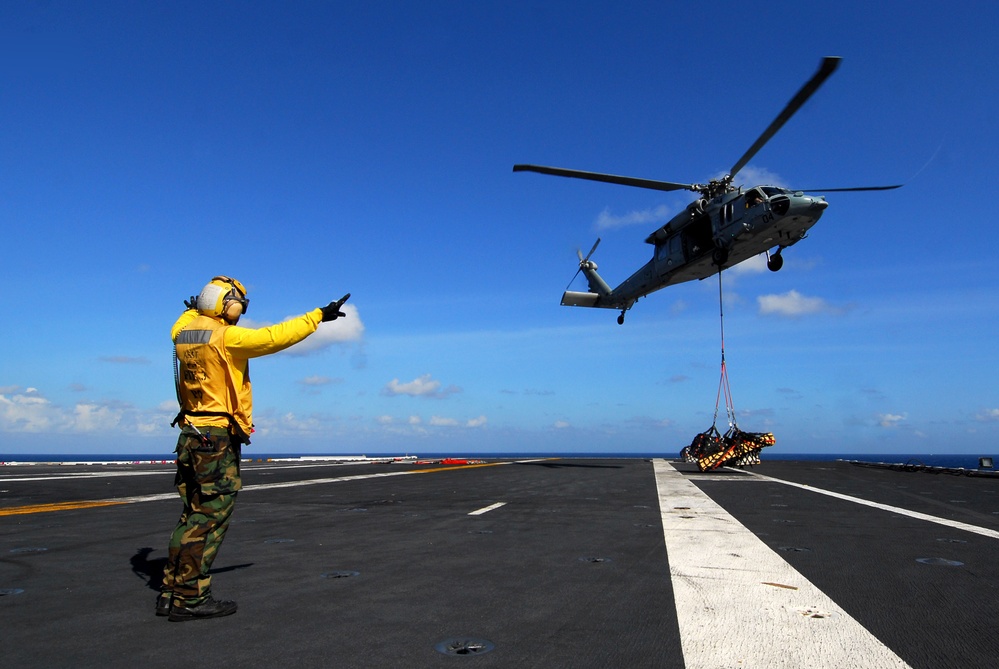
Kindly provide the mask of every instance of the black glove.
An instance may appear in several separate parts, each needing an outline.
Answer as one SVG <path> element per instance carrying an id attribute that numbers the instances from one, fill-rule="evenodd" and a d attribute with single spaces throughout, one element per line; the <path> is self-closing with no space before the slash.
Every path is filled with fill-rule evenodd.
<path id="1" fill-rule="evenodd" d="M 197 309 L 197 305 L 198 297 L 197 295 L 192 295 L 189 299 L 184 301 L 184 304 L 187 309 Z"/>
<path id="2" fill-rule="evenodd" d="M 335 320 L 339 317 L 343 317 L 347 315 L 340 311 L 341 307 L 350 298 L 350 293 L 346 293 L 340 300 L 330 303 L 326 306 L 321 308 L 322 312 L 322 322 L 326 322 Z"/>

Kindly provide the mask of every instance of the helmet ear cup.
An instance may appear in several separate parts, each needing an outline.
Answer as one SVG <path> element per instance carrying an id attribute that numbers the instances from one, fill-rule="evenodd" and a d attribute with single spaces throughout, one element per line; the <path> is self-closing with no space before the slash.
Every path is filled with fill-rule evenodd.
<path id="1" fill-rule="evenodd" d="M 234 299 L 228 301 L 224 308 L 223 313 L 224 316 L 227 320 L 234 321 L 242 315 L 243 309 L 241 302 Z"/>

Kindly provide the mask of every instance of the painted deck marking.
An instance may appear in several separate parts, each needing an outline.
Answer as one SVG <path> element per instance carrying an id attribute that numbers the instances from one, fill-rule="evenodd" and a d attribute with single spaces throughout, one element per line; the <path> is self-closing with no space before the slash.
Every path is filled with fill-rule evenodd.
<path id="1" fill-rule="evenodd" d="M 451 466 L 429 469 L 411 470 L 322 478 L 244 486 L 241 492 L 299 487 L 368 479 L 469 469 L 518 463 L 527 463 L 554 458 L 535 459 Z M 149 495 L 70 502 L 61 502 L 14 507 L 0 508 L 0 517 L 6 516 L 100 507 L 143 502 L 158 501 L 177 498 L 176 492 Z M 44 479 L 31 479 L 37 481 Z"/>
<path id="2" fill-rule="evenodd" d="M 128 501 L 122 500 L 88 500 L 90 501 L 62 502 L 12 507 L 4 508 L 0 509 L 0 517 L 18 515 L 90 508 L 111 506 L 130 503 Z"/>
<path id="3" fill-rule="evenodd" d="M 501 507 L 507 504 L 506 502 L 498 502 L 493 504 L 479 509 L 471 512 L 467 515 L 476 516 L 481 515 Z"/>
<path id="4" fill-rule="evenodd" d="M 803 667 L 900 668 L 909 666 L 871 633 L 685 477 L 664 460 L 655 459 L 654 466 L 671 577 L 686 669 L 733 667 L 798 668 Z"/>
<path id="5" fill-rule="evenodd" d="M 999 540 L 999 531 L 994 530 L 915 511 L 893 506 L 807 485 L 779 479 L 751 472 L 744 472 L 760 480 L 783 484 L 843 500 L 921 520 L 935 523 L 949 527 L 974 533 Z"/>

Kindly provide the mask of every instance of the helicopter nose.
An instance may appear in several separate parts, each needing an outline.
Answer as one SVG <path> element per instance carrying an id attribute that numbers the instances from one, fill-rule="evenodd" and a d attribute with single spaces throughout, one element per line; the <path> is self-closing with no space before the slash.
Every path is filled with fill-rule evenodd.
<path id="1" fill-rule="evenodd" d="M 798 215 L 818 217 L 828 206 L 828 202 L 823 198 L 800 195 L 793 197 L 792 196 L 789 209 L 786 213 L 792 216 Z"/>

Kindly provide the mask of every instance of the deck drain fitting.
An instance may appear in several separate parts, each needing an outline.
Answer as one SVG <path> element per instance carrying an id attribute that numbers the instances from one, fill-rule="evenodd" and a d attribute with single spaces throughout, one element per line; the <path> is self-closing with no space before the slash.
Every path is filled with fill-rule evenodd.
<path id="1" fill-rule="evenodd" d="M 485 639 L 471 638 L 460 637 L 446 640 L 436 644 L 435 649 L 439 652 L 446 655 L 469 656 L 480 655 L 490 652 L 495 648 L 495 644 Z"/>
<path id="2" fill-rule="evenodd" d="M 938 566 L 964 566 L 963 562 L 941 558 L 930 557 L 932 558 L 917 558 L 916 561 L 923 564 Z"/>
<path id="3" fill-rule="evenodd" d="M 348 578 L 358 576 L 361 574 L 357 571 L 345 570 L 339 570 L 337 571 L 326 572 L 322 574 L 323 578 L 331 579 Z"/>

